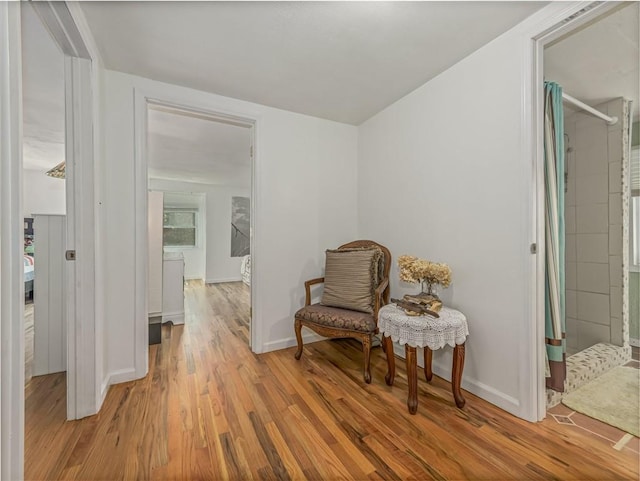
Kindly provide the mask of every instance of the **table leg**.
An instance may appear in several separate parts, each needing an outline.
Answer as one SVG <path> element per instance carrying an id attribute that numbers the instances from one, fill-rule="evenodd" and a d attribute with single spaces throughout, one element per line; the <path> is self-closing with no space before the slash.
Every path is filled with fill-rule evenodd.
<path id="1" fill-rule="evenodd" d="M 424 369 L 425 375 L 427 382 L 431 381 L 433 376 L 432 367 L 432 350 L 428 347 L 424 347 Z"/>
<path id="2" fill-rule="evenodd" d="M 395 376 L 395 361 L 393 347 L 393 342 L 390 336 L 383 336 L 383 344 L 387 359 L 388 371 L 385 377 L 385 381 L 387 385 L 392 386 L 394 382 Z"/>
<path id="3" fill-rule="evenodd" d="M 455 401 L 458 408 L 462 408 L 465 404 L 465 400 L 462 395 L 460 386 L 461 384 L 462 374 L 464 366 L 465 352 L 465 344 L 455 345 L 453 356 L 452 381 L 452 390 Z"/>
<path id="4" fill-rule="evenodd" d="M 409 393 L 408 394 L 407 406 L 410 414 L 415 414 L 417 411 L 418 402 L 417 397 L 417 363 L 416 348 L 405 344 L 406 366 L 407 370 L 408 386 Z"/>

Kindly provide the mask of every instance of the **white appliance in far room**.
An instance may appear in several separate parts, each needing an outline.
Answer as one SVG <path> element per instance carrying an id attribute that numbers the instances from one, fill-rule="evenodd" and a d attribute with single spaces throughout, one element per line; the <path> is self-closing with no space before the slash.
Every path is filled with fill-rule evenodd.
<path id="1" fill-rule="evenodd" d="M 147 286 L 148 290 L 148 314 L 150 319 L 162 315 L 162 291 L 163 247 L 163 192 L 153 191 L 149 191 L 148 196 L 148 282 Z"/>
<path id="2" fill-rule="evenodd" d="M 162 322 L 172 322 L 174 325 L 179 324 L 184 324 L 185 317 L 184 302 L 184 257 L 182 252 L 164 252 L 163 262 L 162 283 Z"/>

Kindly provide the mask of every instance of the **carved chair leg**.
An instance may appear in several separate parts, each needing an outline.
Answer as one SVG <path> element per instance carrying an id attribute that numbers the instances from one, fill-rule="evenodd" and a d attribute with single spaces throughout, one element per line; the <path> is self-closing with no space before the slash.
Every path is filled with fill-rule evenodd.
<path id="1" fill-rule="evenodd" d="M 387 385 L 392 386 L 394 382 L 395 374 L 395 361 L 393 347 L 393 342 L 390 336 L 383 336 L 383 346 L 385 347 L 385 351 L 387 360 L 388 371 L 385 377 L 385 381 Z"/>
<path id="2" fill-rule="evenodd" d="M 302 354 L 303 348 L 303 343 L 301 331 L 302 327 L 302 323 L 299 319 L 295 319 L 295 321 L 294 325 L 298 348 L 295 354 L 295 359 L 298 360 L 300 359 Z"/>
<path id="3" fill-rule="evenodd" d="M 364 357 L 364 380 L 367 384 L 371 383 L 370 362 L 370 358 L 372 339 L 372 335 L 362 338 L 363 349 Z"/>

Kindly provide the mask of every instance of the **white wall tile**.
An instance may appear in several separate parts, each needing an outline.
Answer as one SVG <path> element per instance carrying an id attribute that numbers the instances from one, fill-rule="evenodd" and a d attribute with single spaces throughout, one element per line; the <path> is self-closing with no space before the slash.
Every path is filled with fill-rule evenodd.
<path id="1" fill-rule="evenodd" d="M 609 294 L 601 294 L 577 291 L 577 296 L 578 319 L 595 323 L 606 325 L 610 325 L 610 315 Z"/>
<path id="2" fill-rule="evenodd" d="M 609 265 L 607 264 L 588 263 L 578 262 L 577 265 L 577 283 L 578 291 L 593 292 L 597 293 L 608 294 L 610 289 L 609 276 Z"/>
<path id="3" fill-rule="evenodd" d="M 610 287 L 610 316 L 617 318 L 622 318 L 622 287 Z"/>
<path id="4" fill-rule="evenodd" d="M 576 164 L 576 177 L 582 177 L 595 174 L 608 174 L 607 130 L 604 127 L 601 120 L 595 118 L 580 120 L 576 126 L 576 150 L 579 160 Z"/>
<path id="5" fill-rule="evenodd" d="M 613 287 L 622 287 L 623 268 L 622 261 L 622 256 L 609 256 L 609 273 L 610 285 Z"/>
<path id="6" fill-rule="evenodd" d="M 605 124 L 609 133 L 614 132 L 621 132 L 623 123 L 622 121 L 623 109 L 623 99 L 620 97 L 607 102 L 604 102 L 594 107 L 603 112 L 607 113 L 607 115 L 614 117 L 616 117 L 620 120 L 613 125 Z M 620 144 L 623 141 L 619 140 Z"/>
<path id="7" fill-rule="evenodd" d="M 610 334 L 611 338 L 610 342 L 615 345 L 619 346 L 623 346 L 623 331 L 622 327 L 623 323 L 622 319 L 618 318 L 611 318 Z"/>
<path id="8" fill-rule="evenodd" d="M 622 225 L 622 193 L 613 193 L 609 195 L 609 225 Z"/>
<path id="9" fill-rule="evenodd" d="M 608 263 L 609 252 L 608 245 L 608 234 L 577 234 L 577 262 L 585 262 Z"/>
<path id="10" fill-rule="evenodd" d="M 602 342 L 610 342 L 610 327 L 607 325 L 601 325 L 588 322 L 581 322 L 578 326 L 578 349 L 583 350 L 596 344 Z"/>
<path id="11" fill-rule="evenodd" d="M 576 224 L 576 233 L 607 233 L 609 226 L 608 214 L 609 214 L 608 206 L 605 202 L 601 204 L 584 204 L 575 206 L 576 216 L 575 220 Z"/>
<path id="12" fill-rule="evenodd" d="M 566 317 L 569 318 L 577 318 L 577 292 L 573 290 L 568 290 L 567 288 L 565 295 Z"/>
<path id="13" fill-rule="evenodd" d="M 578 346 L 578 330 L 580 322 L 576 319 L 567 317 L 566 322 L 566 342 L 567 348 L 576 349 Z"/>
<path id="14" fill-rule="evenodd" d="M 569 145 L 573 145 L 575 139 L 574 134 L 575 136 L 576 113 L 569 113 L 569 111 L 565 111 L 564 123 L 565 131 L 569 136 Z"/>
<path id="15" fill-rule="evenodd" d="M 614 193 L 621 192 L 622 188 L 622 163 L 619 161 L 615 162 L 609 162 L 609 192 Z"/>
<path id="16" fill-rule="evenodd" d="M 576 245 L 576 234 L 565 234 L 565 263 L 570 262 L 577 262 Z"/>
<path id="17" fill-rule="evenodd" d="M 610 225 L 609 232 L 609 254 L 622 256 L 622 225 Z"/>
<path id="18" fill-rule="evenodd" d="M 572 144 L 571 148 L 572 150 L 565 155 L 566 168 L 569 178 L 576 178 L 577 152 L 574 146 Z"/>
<path id="19" fill-rule="evenodd" d="M 608 156 L 609 162 L 622 162 L 622 134 L 621 129 L 617 129 L 608 133 Z M 616 124 L 619 126 L 622 122 L 620 121 Z"/>
<path id="20" fill-rule="evenodd" d="M 579 352 L 580 351 L 577 346 L 577 343 L 575 347 L 569 346 L 567 344 L 566 349 L 566 356 L 568 357 L 573 355 Z"/>
<path id="21" fill-rule="evenodd" d="M 565 206 L 565 234 L 576 234 L 576 206 Z"/>
<path id="22" fill-rule="evenodd" d="M 565 206 L 574 206 L 576 203 L 576 182 L 575 177 L 571 177 L 571 173 L 566 185 L 565 200 Z"/>
<path id="23" fill-rule="evenodd" d="M 591 175 L 583 177 L 576 177 L 576 205 L 579 205 L 593 203 L 607 203 L 609 194 L 608 189 L 608 172 L 605 174 Z"/>
<path id="24" fill-rule="evenodd" d="M 621 120 L 623 109 L 623 99 L 620 97 L 618 97 L 595 106 L 595 108 L 605 113 L 610 116 L 614 116 Z M 617 122 L 615 125 L 621 128 L 621 122 Z M 611 125 L 607 127 L 612 127 Z"/>
<path id="25" fill-rule="evenodd" d="M 566 263 L 565 280 L 565 289 L 577 290 L 577 279 L 576 281 L 577 273 L 577 263 L 573 262 Z"/>

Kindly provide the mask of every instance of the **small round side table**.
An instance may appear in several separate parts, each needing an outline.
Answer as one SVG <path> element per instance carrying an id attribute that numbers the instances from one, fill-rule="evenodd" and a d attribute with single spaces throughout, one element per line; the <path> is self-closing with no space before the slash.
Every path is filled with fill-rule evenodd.
<path id="1" fill-rule="evenodd" d="M 388 371 L 385 378 L 387 385 L 392 386 L 395 378 L 395 363 L 393 347 L 393 341 L 405 346 L 406 361 L 409 390 L 407 403 L 409 412 L 415 414 L 418 406 L 417 393 L 417 364 L 416 347 L 424 348 L 425 364 L 424 368 L 426 380 L 431 381 L 433 375 L 432 370 L 432 351 L 442 348 L 447 345 L 454 347 L 452 375 L 452 391 L 457 407 L 462 408 L 465 403 L 460 387 L 464 365 L 465 349 L 465 343 L 469 332 L 466 317 L 459 311 L 444 306 L 439 313 L 439 318 L 428 316 L 410 316 L 394 304 L 388 304 L 380 309 L 378 320 L 379 331 L 383 334 L 383 341 L 387 359 Z"/>

